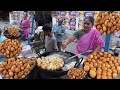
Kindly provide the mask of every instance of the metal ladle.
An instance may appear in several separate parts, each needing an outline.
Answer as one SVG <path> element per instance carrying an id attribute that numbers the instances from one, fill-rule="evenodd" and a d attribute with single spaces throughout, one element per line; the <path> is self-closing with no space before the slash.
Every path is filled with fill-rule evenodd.
<path id="1" fill-rule="evenodd" d="M 69 63 L 71 59 L 72 59 L 80 55 L 88 54 L 92 52 L 93 52 L 93 50 L 89 50 L 84 52 L 83 52 L 79 54 L 77 54 L 65 60 L 67 64 L 68 63 Z"/>

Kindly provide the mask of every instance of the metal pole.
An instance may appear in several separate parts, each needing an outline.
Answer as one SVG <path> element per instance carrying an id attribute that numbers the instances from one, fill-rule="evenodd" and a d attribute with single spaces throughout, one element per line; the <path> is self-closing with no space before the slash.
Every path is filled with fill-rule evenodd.
<path id="1" fill-rule="evenodd" d="M 31 36 L 33 34 L 34 30 L 34 14 L 32 14 L 32 25 Z M 28 36 L 27 42 L 28 40 L 28 45 L 30 45 L 30 36 Z"/>
<path id="2" fill-rule="evenodd" d="M 32 27 L 31 36 L 34 32 L 34 15 L 32 18 Z"/>
<path id="3" fill-rule="evenodd" d="M 107 52 L 109 51 L 110 43 L 110 41 L 111 35 L 106 35 L 105 44 L 104 51 Z"/>
<path id="4" fill-rule="evenodd" d="M 28 40 L 28 45 L 30 45 L 30 37 L 28 37 L 27 42 Z"/>

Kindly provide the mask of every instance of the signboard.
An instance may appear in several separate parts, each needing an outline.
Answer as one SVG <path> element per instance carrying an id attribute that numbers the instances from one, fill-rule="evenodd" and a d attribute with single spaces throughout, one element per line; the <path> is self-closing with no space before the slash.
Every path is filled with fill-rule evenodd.
<path id="1" fill-rule="evenodd" d="M 74 31 L 75 30 L 82 29 L 83 25 L 83 21 L 85 16 L 93 16 L 94 18 L 94 11 L 56 11 L 55 13 L 55 10 L 53 14 L 52 12 L 52 17 L 54 17 L 53 26 L 56 22 L 57 23 L 58 19 L 59 18 L 63 18 L 64 20 L 63 25 L 65 26 L 66 30 L 73 30 Z M 55 20 L 56 18 L 56 21 Z"/>
<path id="2" fill-rule="evenodd" d="M 10 24 L 15 25 L 19 25 L 23 17 L 24 13 L 24 11 L 13 11 L 9 13 Z"/>
<path id="3" fill-rule="evenodd" d="M 64 22 L 63 20 L 63 25 L 65 26 L 66 30 L 76 30 L 76 11 L 59 11 L 59 14 L 58 12 L 57 10 L 57 17 L 54 11 L 54 14 L 51 15 L 54 17 L 53 21 L 54 19 L 53 23 L 54 23 L 53 25 L 58 22 L 58 18 L 63 18 Z M 55 18 L 56 18 L 56 22 L 55 23 Z M 56 16 L 53 16 L 54 15 Z"/>

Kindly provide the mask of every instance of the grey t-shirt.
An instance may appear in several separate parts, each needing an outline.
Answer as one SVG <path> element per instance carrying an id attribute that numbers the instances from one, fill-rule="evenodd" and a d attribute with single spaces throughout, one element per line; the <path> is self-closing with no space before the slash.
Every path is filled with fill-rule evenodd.
<path id="1" fill-rule="evenodd" d="M 58 50 L 56 39 L 52 34 L 52 37 L 46 36 L 45 37 L 45 44 L 46 52 L 52 52 L 54 50 Z"/>

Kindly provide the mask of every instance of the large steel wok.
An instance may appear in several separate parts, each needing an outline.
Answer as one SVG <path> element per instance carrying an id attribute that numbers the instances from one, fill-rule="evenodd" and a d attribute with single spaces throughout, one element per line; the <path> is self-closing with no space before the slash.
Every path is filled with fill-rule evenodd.
<path id="1" fill-rule="evenodd" d="M 4 35 L 5 37 L 13 39 L 17 39 L 22 36 L 22 31 L 18 29 L 19 31 L 17 36 L 11 36 L 8 31 L 8 28 L 6 27 L 4 27 Z"/>
<path id="2" fill-rule="evenodd" d="M 53 55 L 59 55 L 61 59 L 62 58 L 63 59 L 65 64 L 64 64 L 63 68 L 67 63 L 68 65 L 68 60 L 67 62 L 66 60 L 71 57 L 75 55 L 75 54 L 68 52 L 64 51 L 66 52 L 59 51 L 55 51 L 53 52 L 49 52 L 39 55 L 39 57 L 45 56 L 43 57 L 45 57 Z M 50 77 L 48 76 L 53 77 L 59 77 L 67 74 L 68 70 L 66 71 L 65 71 L 62 69 L 54 71 L 42 69 L 41 67 L 38 67 L 39 74 L 43 75 L 44 73 L 44 75 Z M 69 60 L 69 64 L 71 62 L 76 62 L 74 66 L 74 67 L 78 67 L 82 61 L 83 59 L 83 57 L 79 59 L 77 56 L 73 58 L 74 59 Z"/>

